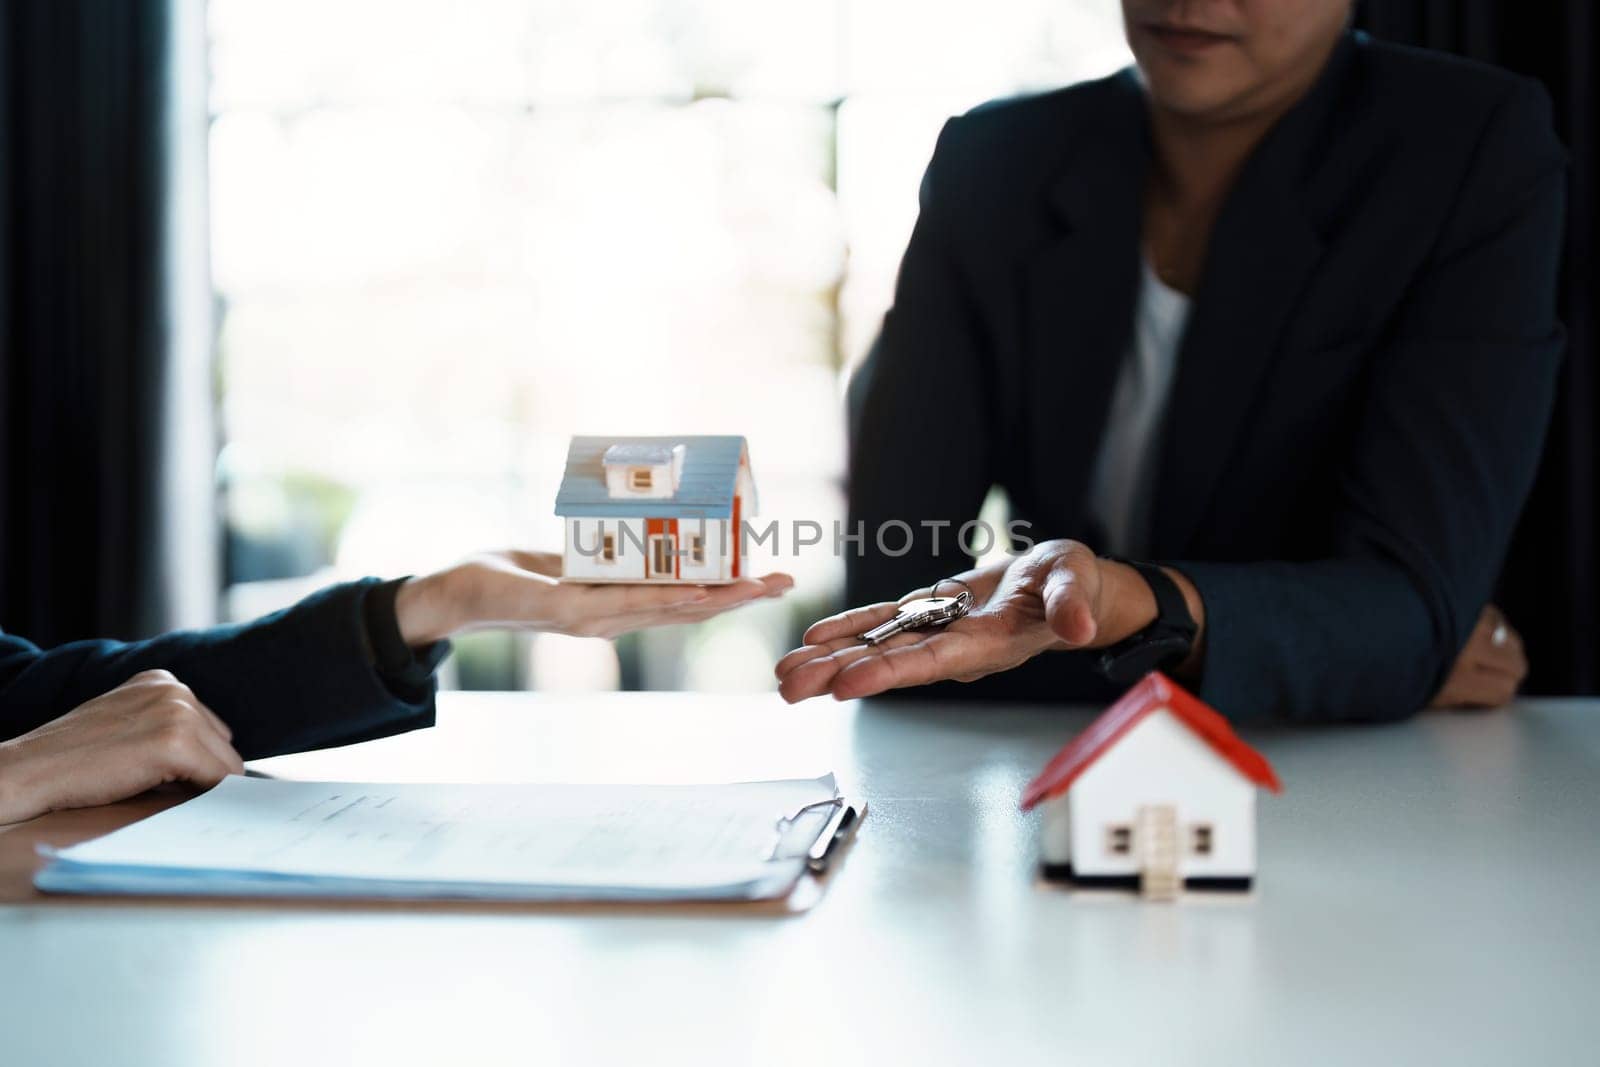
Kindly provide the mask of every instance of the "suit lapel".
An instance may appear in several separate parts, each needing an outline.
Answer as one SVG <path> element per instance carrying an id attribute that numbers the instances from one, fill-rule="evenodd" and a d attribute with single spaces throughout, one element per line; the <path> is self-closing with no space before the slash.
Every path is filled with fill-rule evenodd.
<path id="1" fill-rule="evenodd" d="M 1262 190 L 1255 196 L 1241 181 L 1214 227 L 1203 278 L 1186 325 L 1164 428 L 1152 510 L 1152 551 L 1156 558 L 1182 557 L 1202 519 L 1220 474 L 1240 437 L 1277 350 L 1277 343 L 1301 290 L 1321 256 L 1321 241 L 1287 199 Z"/>
<path id="2" fill-rule="evenodd" d="M 1203 274 L 1181 345 L 1176 378 L 1164 424 L 1152 512 L 1152 553 L 1155 558 L 1181 558 L 1186 555 L 1215 495 L 1217 481 L 1242 437 L 1278 353 L 1284 329 L 1323 253 L 1323 242 L 1304 204 L 1300 188 L 1351 58 L 1352 38 L 1348 33 L 1336 48 L 1317 84 L 1265 139 L 1242 170 L 1213 228 Z"/>
<path id="3" fill-rule="evenodd" d="M 1076 154 L 1050 189 L 1050 206 L 1063 226 L 1027 265 L 1025 283 L 1025 340 L 1034 390 L 1029 399 L 1033 467 L 1040 527 L 1035 536 L 1081 535 L 1084 501 L 1118 372 L 1131 334 L 1138 281 L 1142 186 L 1149 153 L 1141 92 L 1129 74 L 1116 85 L 1115 105 L 1096 128 L 1081 133 L 1073 146 Z"/>

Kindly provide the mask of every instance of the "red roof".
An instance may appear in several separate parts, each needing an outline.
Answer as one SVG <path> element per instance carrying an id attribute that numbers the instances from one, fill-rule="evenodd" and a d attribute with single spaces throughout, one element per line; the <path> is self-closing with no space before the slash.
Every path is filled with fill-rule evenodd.
<path id="1" fill-rule="evenodd" d="M 1267 760 L 1239 738 L 1220 714 L 1159 672 L 1152 672 L 1139 681 L 1082 732 L 1058 752 L 1024 791 L 1021 809 L 1026 810 L 1064 793 L 1079 775 L 1133 727 L 1151 713 L 1165 708 L 1254 784 L 1281 793 L 1281 784 Z"/>

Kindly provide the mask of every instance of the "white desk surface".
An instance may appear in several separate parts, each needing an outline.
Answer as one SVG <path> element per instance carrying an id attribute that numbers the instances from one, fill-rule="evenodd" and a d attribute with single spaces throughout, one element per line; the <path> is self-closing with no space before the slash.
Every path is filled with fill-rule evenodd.
<path id="1" fill-rule="evenodd" d="M 273 905 L 27 904 L 0 908 L 0 1061 L 9 1067 L 386 1063 L 1087 1064 L 1600 1063 L 1600 702 L 1532 701 L 1506 713 L 1426 715 L 1402 726 L 1246 733 L 1274 762 L 1288 791 L 1261 799 L 1259 884 L 1248 897 L 1192 896 L 1174 905 L 1145 904 L 1130 895 L 1065 891 L 1035 879 L 1036 818 L 1016 810 L 1022 784 L 1089 716 L 1060 709 L 810 704 L 789 710 L 769 695 L 445 695 L 437 730 L 261 765 L 283 775 L 404 780 L 728 780 L 836 770 L 871 801 L 861 836 L 813 909 L 797 916 L 724 910 L 344 909 Z"/>

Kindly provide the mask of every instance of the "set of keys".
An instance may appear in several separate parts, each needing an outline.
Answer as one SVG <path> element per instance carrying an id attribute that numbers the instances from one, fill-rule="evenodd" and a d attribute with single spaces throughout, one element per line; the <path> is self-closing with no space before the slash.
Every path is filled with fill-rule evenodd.
<path id="1" fill-rule="evenodd" d="M 973 597 L 965 582 L 951 578 L 936 583 L 929 591 L 932 595 L 911 600 L 899 606 L 895 617 L 861 634 L 858 638 L 868 646 L 877 646 L 897 634 L 945 626 L 968 614 Z M 962 591 L 954 596 L 937 596 L 939 586 L 951 583 L 962 586 Z"/>

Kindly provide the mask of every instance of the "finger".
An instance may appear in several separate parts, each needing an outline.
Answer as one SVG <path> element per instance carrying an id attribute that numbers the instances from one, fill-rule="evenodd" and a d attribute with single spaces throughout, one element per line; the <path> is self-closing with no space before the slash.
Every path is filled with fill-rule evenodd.
<path id="1" fill-rule="evenodd" d="M 891 689 L 927 684 L 932 682 L 988 673 L 980 657 L 985 643 L 967 634 L 947 630 L 930 635 L 916 635 L 915 642 L 887 649 L 880 654 L 858 659 L 838 671 L 831 684 L 831 691 L 838 700 L 865 698 Z"/>
<path id="2" fill-rule="evenodd" d="M 825 652 L 791 667 L 780 680 L 779 692 L 787 702 L 791 703 L 821 695 L 829 690 L 834 678 L 844 666 L 865 654 L 871 654 L 872 650 L 868 646 L 857 644 Z"/>
<path id="3" fill-rule="evenodd" d="M 1510 703 L 1516 696 L 1519 680 L 1501 672 L 1463 665 L 1453 673 L 1449 682 L 1430 706 L 1463 709 L 1487 709 L 1500 707 Z"/>
<path id="4" fill-rule="evenodd" d="M 760 595 L 727 602 L 708 602 L 672 609 L 655 617 L 646 620 L 641 624 L 695 624 L 725 614 L 742 609 L 757 602 L 772 598 L 772 595 Z"/>
<path id="5" fill-rule="evenodd" d="M 772 572 L 757 579 L 765 588 L 767 596 L 776 597 L 782 595 L 794 587 L 795 581 L 791 575 L 781 572 Z"/>
<path id="6" fill-rule="evenodd" d="M 783 595 L 793 584 L 792 577 L 781 575 L 767 575 L 760 579 L 749 578 L 711 587 L 688 587 L 693 593 L 677 593 L 672 588 L 636 587 L 639 595 L 624 598 L 615 604 L 643 605 L 630 610 L 586 603 L 579 613 L 592 632 L 610 636 L 650 627 L 698 623 L 759 600 Z"/>
<path id="7" fill-rule="evenodd" d="M 225 742 L 232 740 L 232 729 L 205 704 L 198 699 L 190 688 L 166 670 L 152 670 L 135 675 L 126 685 L 150 690 L 150 699 L 157 702 L 176 701 L 195 712 L 198 724 L 202 728 L 215 733 Z"/>
<path id="8" fill-rule="evenodd" d="M 801 664 L 817 658 L 829 656 L 846 648 L 863 645 L 858 637 L 841 637 L 818 644 L 809 644 L 793 650 L 781 658 L 775 668 L 775 675 L 781 679 Z"/>
<path id="9" fill-rule="evenodd" d="M 745 577 L 729 582 L 705 587 L 710 594 L 708 599 L 698 610 L 720 604 L 736 604 L 766 597 L 776 592 L 780 593 L 792 586 L 793 580 L 786 575 L 770 575 L 762 578 Z"/>
<path id="10" fill-rule="evenodd" d="M 597 621 L 597 628 L 609 634 L 615 635 L 655 627 L 685 625 L 691 626 L 740 609 L 763 597 L 746 597 L 735 601 L 726 601 L 713 604 L 693 604 L 686 606 L 619 616 Z"/>
<path id="11" fill-rule="evenodd" d="M 840 671 L 865 658 L 885 655 L 890 650 L 914 644 L 924 639 L 925 635 L 913 633 L 901 633 L 876 646 L 868 646 L 858 641 L 840 638 L 836 645 L 821 646 L 832 650 L 796 665 L 787 672 L 780 683 L 779 692 L 789 704 L 828 693 Z"/>
<path id="12" fill-rule="evenodd" d="M 1522 636 L 1519 631 L 1508 622 L 1501 622 L 1505 628 L 1503 643 L 1494 647 L 1513 650 L 1519 658 L 1526 658 L 1525 648 Z"/>
<path id="13" fill-rule="evenodd" d="M 505 556 L 517 567 L 530 572 L 553 578 L 561 578 L 563 571 L 562 557 L 555 553 L 510 549 L 505 552 Z"/>
<path id="14" fill-rule="evenodd" d="M 196 728 L 213 733 L 225 742 L 231 742 L 232 732 L 227 723 L 195 695 L 191 689 L 181 683 L 172 686 L 176 691 L 171 697 L 185 707 L 193 714 Z"/>
<path id="15" fill-rule="evenodd" d="M 1470 672 L 1464 691 L 1472 706 L 1483 708 L 1498 708 L 1509 704 L 1515 699 L 1520 679 L 1500 672 L 1475 669 Z"/>
<path id="16" fill-rule="evenodd" d="M 1520 648 L 1512 645 L 1508 642 L 1505 646 L 1485 646 L 1470 660 L 1472 667 L 1513 676 L 1519 683 L 1526 675 L 1528 670 L 1528 661 Z"/>
<path id="17" fill-rule="evenodd" d="M 1044 582 L 1043 597 L 1047 622 L 1053 632 L 1072 648 L 1086 647 L 1095 637 L 1097 629 L 1092 606 L 1089 602 L 1085 582 L 1070 555 L 1064 555 L 1053 562 Z"/>
<path id="18" fill-rule="evenodd" d="M 876 645 L 869 645 L 854 639 L 839 639 L 821 647 L 825 652 L 792 667 L 785 675 L 784 682 L 791 689 L 804 692 L 808 695 L 816 695 L 826 690 L 833 675 L 854 662 L 866 656 L 882 654 L 886 650 L 915 642 L 923 635 L 902 632 Z"/>
<path id="19" fill-rule="evenodd" d="M 165 779 L 169 781 L 187 781 L 208 788 L 218 783 L 232 771 L 232 762 L 221 753 L 214 750 L 207 741 L 207 732 L 189 729 L 169 736 L 163 741 L 165 758 Z M 210 735 L 212 743 L 216 742 L 215 735 Z"/>
<path id="20" fill-rule="evenodd" d="M 196 735 L 207 751 L 224 769 L 224 773 L 244 774 L 244 763 L 239 754 L 228 741 L 210 730 L 199 730 Z"/>
<path id="21" fill-rule="evenodd" d="M 212 730 L 225 742 L 231 742 L 232 736 L 232 730 L 223 719 L 202 702 L 196 698 L 191 701 L 193 707 L 200 713 L 205 726 Z"/>
<path id="22" fill-rule="evenodd" d="M 771 588 L 761 580 L 746 578 L 718 585 L 688 587 L 695 592 L 689 596 L 673 595 L 672 590 L 647 587 L 636 587 L 640 595 L 628 602 L 628 613 L 637 617 L 637 624 L 642 625 L 697 621 L 772 595 Z"/>
<path id="23" fill-rule="evenodd" d="M 1491 604 L 1485 607 L 1474 630 L 1471 640 L 1496 649 L 1514 648 L 1519 654 L 1524 653 L 1522 636 L 1497 606 Z M 1498 633 L 1499 641 L 1495 641 Z"/>
<path id="24" fill-rule="evenodd" d="M 618 621 L 627 617 L 644 616 L 710 601 L 713 593 L 704 587 L 675 585 L 655 587 L 627 584 L 562 587 L 570 590 L 569 610 L 565 613 L 576 623 Z"/>
<path id="25" fill-rule="evenodd" d="M 852 609 L 818 621 L 808 628 L 802 639 L 808 645 L 818 645 L 845 637 L 857 638 L 861 634 L 893 618 L 899 610 L 899 604 L 890 601 Z"/>
<path id="26" fill-rule="evenodd" d="M 131 686 L 151 686 L 181 684 L 171 671 L 161 668 L 155 668 L 136 673 L 123 684 Z"/>

